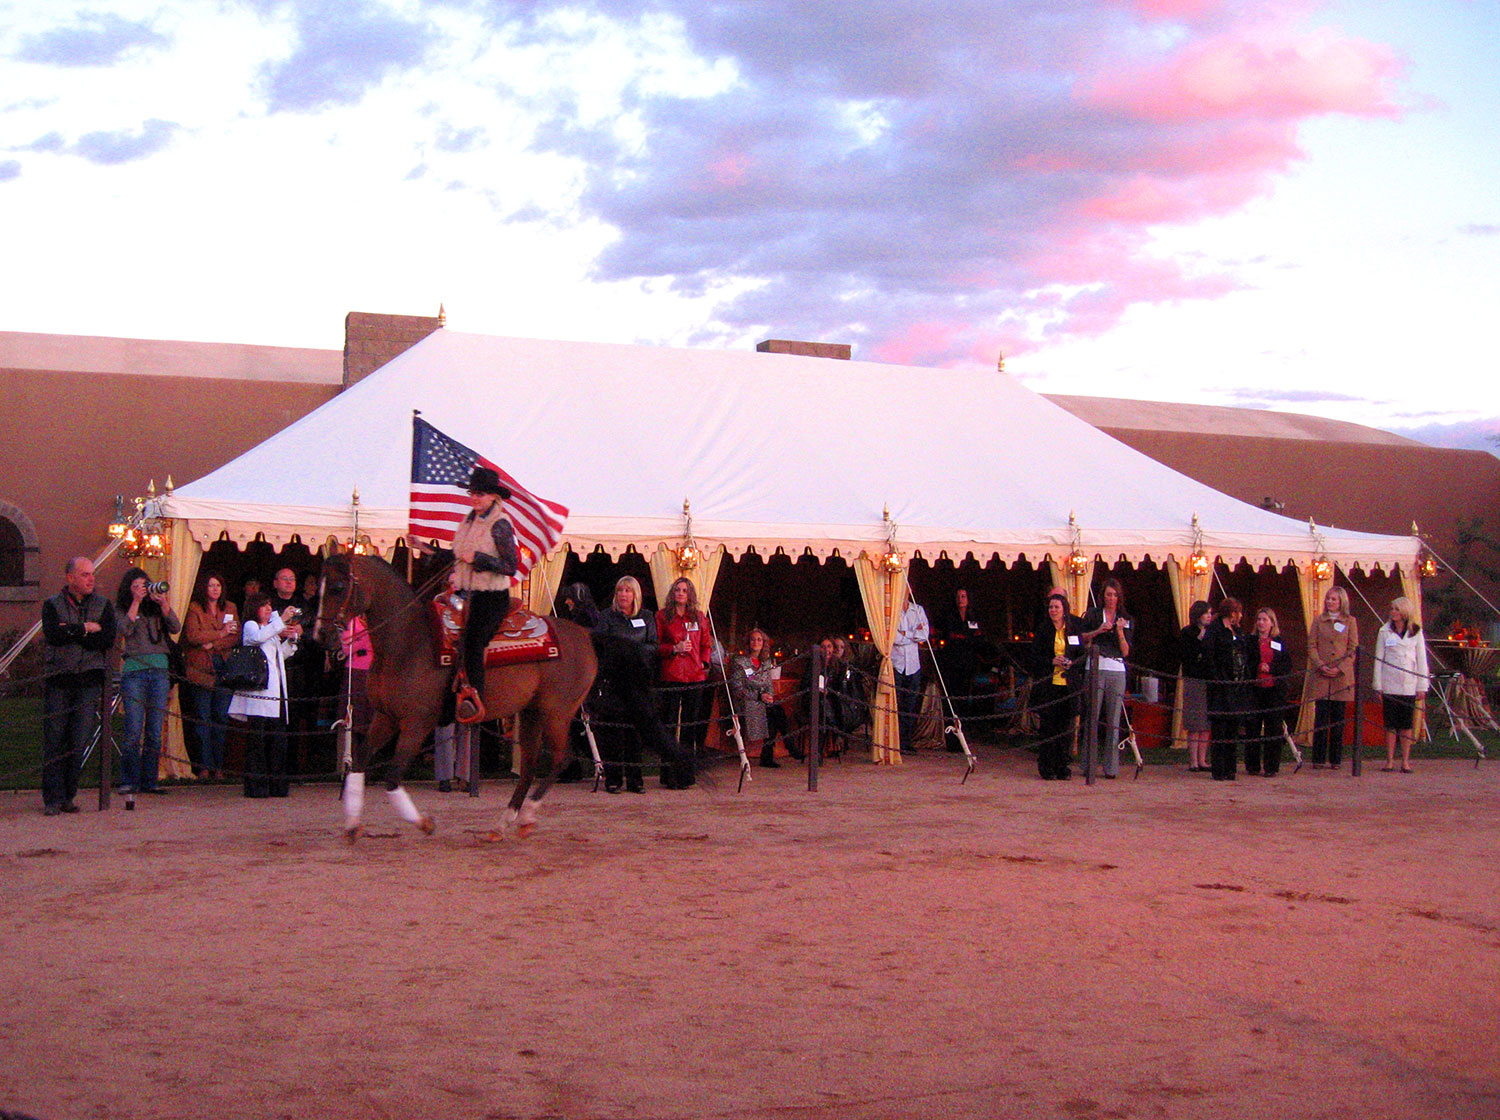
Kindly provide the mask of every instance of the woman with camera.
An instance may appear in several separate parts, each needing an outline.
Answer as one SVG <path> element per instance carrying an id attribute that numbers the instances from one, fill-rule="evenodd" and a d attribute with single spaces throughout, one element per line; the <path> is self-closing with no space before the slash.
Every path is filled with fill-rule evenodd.
<path id="1" fill-rule="evenodd" d="M 189 605 L 183 631 L 184 675 L 180 695 L 191 759 L 201 778 L 223 779 L 223 759 L 229 705 L 233 694 L 230 690 L 218 687 L 214 667 L 239 641 L 240 630 L 234 604 L 224 601 L 225 583 L 218 574 L 209 574 Z"/>
<path id="2" fill-rule="evenodd" d="M 164 582 L 153 583 L 143 568 L 133 567 L 125 572 L 117 591 L 118 636 L 122 650 L 121 695 L 124 713 L 124 735 L 121 764 L 121 792 L 164 793 L 157 783 L 164 722 L 171 685 L 169 673 L 170 639 L 182 626 L 167 600 L 168 585 Z"/>
<path id="3" fill-rule="evenodd" d="M 296 606 L 287 606 L 280 614 L 276 613 L 268 597 L 256 593 L 245 604 L 246 617 L 242 634 L 242 644 L 259 648 L 266 658 L 268 668 L 266 685 L 262 688 L 235 692 L 228 709 L 231 718 L 248 720 L 251 736 L 247 743 L 244 770 L 244 795 L 251 798 L 286 797 L 289 791 L 287 760 L 288 695 L 286 662 L 296 651 L 302 627 L 295 621 L 301 613 Z"/>

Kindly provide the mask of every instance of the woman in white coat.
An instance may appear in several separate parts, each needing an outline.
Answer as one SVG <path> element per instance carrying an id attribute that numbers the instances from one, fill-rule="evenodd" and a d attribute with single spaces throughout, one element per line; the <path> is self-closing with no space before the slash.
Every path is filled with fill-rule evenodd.
<path id="1" fill-rule="evenodd" d="M 235 692 L 229 708 L 230 719 L 248 720 L 250 735 L 247 740 L 244 770 L 244 795 L 251 798 L 286 797 L 289 791 L 287 771 L 287 683 L 286 662 L 296 651 L 302 627 L 295 622 L 298 612 L 292 605 L 277 615 L 265 594 L 253 594 L 246 600 L 242 644 L 259 646 L 268 661 L 268 679 L 265 689 Z"/>
<path id="2" fill-rule="evenodd" d="M 1399 597 L 1391 603 L 1389 620 L 1377 634 L 1374 667 L 1372 677 L 1373 686 L 1382 696 L 1383 718 L 1386 731 L 1387 761 L 1383 771 L 1395 770 L 1395 754 L 1398 744 L 1401 752 L 1401 773 L 1410 773 L 1410 751 L 1414 730 L 1416 698 L 1427 692 L 1429 681 L 1428 660 L 1421 626 L 1412 620 L 1413 606 L 1407 597 Z"/>

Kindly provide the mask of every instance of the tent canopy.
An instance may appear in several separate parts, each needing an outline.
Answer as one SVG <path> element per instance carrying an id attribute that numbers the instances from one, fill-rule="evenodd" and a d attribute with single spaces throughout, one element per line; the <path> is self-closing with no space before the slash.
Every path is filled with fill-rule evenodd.
<path id="1" fill-rule="evenodd" d="M 676 545 L 684 533 L 683 502 L 690 499 L 694 534 L 700 546 L 850 556 L 884 549 L 888 507 L 900 550 L 929 558 L 1057 559 L 1077 547 L 1106 561 L 1185 560 L 1197 542 L 1210 557 L 1282 565 L 1325 555 L 1343 567 L 1409 567 L 1419 548 L 1417 539 L 1319 529 L 1231 499 L 1129 448 L 1002 374 L 928 369 L 782 355 L 502 338 L 440 330 L 293 425 L 212 473 L 176 491 L 165 507 L 205 547 L 223 533 L 242 544 L 259 536 L 280 545 L 296 534 L 311 545 L 350 534 L 357 489 L 360 533 L 385 550 L 407 532 L 413 409 L 440 430 L 495 461 L 531 490 L 571 508 L 563 540 L 577 552 Z"/>

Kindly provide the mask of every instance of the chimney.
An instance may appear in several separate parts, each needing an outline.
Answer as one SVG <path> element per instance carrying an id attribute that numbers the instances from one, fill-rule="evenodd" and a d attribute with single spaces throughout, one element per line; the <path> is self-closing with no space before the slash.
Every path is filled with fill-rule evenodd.
<path id="1" fill-rule="evenodd" d="M 427 317 L 373 313 L 351 312 L 346 316 L 346 341 L 344 351 L 344 367 L 343 388 L 348 388 L 445 325 L 445 316 L 441 308 L 437 317 Z"/>
<path id="2" fill-rule="evenodd" d="M 767 339 L 756 344 L 757 352 L 846 360 L 851 359 L 852 347 L 847 344 L 826 343 L 773 339 Z"/>

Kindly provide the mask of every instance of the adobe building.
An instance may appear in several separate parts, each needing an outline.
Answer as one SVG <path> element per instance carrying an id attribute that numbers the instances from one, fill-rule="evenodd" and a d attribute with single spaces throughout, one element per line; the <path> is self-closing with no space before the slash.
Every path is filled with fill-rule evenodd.
<path id="1" fill-rule="evenodd" d="M 286 427 L 445 324 L 437 317 L 349 313 L 344 351 L 0 332 L 0 387 L 7 401 L 10 436 L 0 447 L 0 638 L 18 634 L 38 620 L 41 601 L 62 587 L 64 565 L 72 554 L 96 554 L 106 545 L 117 494 L 129 501 L 154 481 L 158 488 L 199 478 Z M 1277 412 L 1104 398 L 1053 396 L 1055 403 L 1142 453 L 1236 498 L 1325 526 L 1404 536 L 1415 520 L 1440 556 L 1455 559 L 1460 528 L 1480 518 L 1492 533 L 1500 523 L 1500 459 L 1485 452 L 1443 449 L 1359 425 Z M 845 359 L 849 348 L 771 340 L 759 349 Z M 100 568 L 99 590 L 110 595 L 127 563 L 117 555 Z M 1500 584 L 1469 575 L 1492 602 L 1500 598 Z M 342 449 L 307 447 L 308 468 Z"/>

